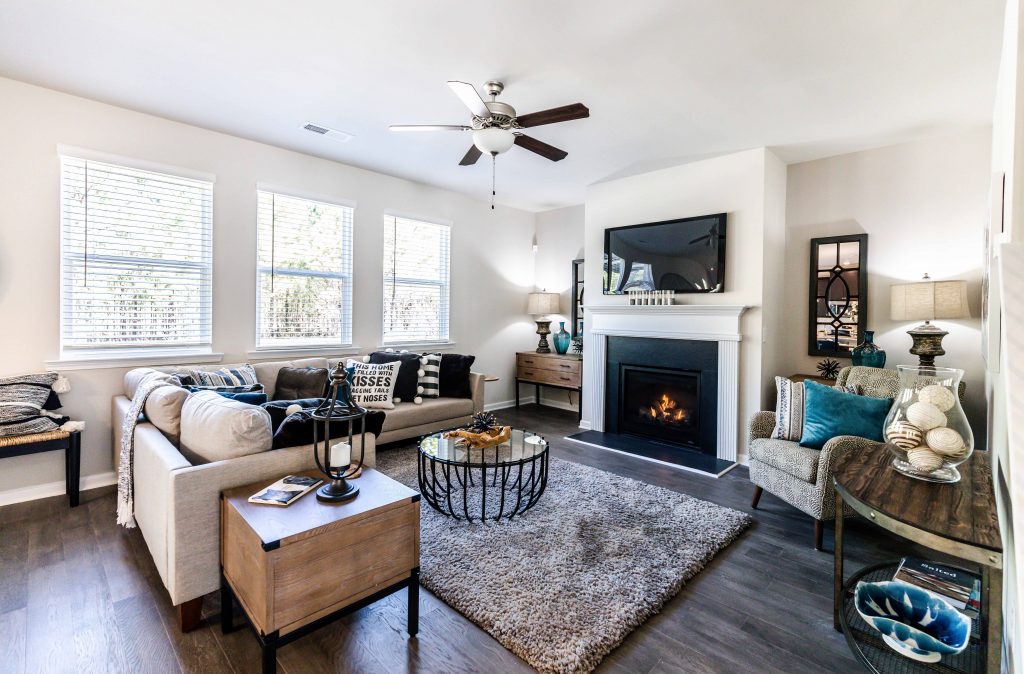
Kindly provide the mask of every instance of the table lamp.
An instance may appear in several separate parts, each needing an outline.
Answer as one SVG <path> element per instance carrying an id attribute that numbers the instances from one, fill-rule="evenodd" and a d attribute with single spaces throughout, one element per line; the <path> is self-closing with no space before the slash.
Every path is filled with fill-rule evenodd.
<path id="1" fill-rule="evenodd" d="M 547 338 L 550 333 L 550 319 L 546 317 L 559 311 L 560 297 L 558 293 L 538 292 L 529 293 L 527 313 L 540 317 L 535 320 L 537 327 L 536 333 L 540 336 L 536 353 L 551 353 Z"/>
<path id="2" fill-rule="evenodd" d="M 945 355 L 941 340 L 949 333 L 929 322 L 935 319 L 957 319 L 970 317 L 967 299 L 967 284 L 964 280 L 934 281 L 926 274 L 921 282 L 893 285 L 891 289 L 891 320 L 896 321 L 911 321 L 924 319 L 924 323 L 906 332 L 912 337 L 913 343 L 910 353 L 919 356 L 919 365 L 934 367 L 936 356 Z"/>

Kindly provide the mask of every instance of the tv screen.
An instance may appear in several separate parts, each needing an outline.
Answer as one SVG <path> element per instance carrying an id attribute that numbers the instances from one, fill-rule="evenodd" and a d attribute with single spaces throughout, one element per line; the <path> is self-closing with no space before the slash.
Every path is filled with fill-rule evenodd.
<path id="1" fill-rule="evenodd" d="M 681 293 L 705 293 L 724 291 L 725 268 L 726 213 L 606 229 L 603 282 L 604 294 L 623 294 L 631 289 L 646 290 L 670 290 Z"/>

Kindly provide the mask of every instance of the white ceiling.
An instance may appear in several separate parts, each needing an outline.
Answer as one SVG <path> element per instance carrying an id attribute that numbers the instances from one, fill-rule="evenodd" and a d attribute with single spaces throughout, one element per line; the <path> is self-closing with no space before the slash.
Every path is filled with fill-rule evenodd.
<path id="1" fill-rule="evenodd" d="M 712 155 L 766 145 L 790 162 L 909 140 L 991 122 L 1004 0 L 673 0 L 629 2 L 602 0 L 524 0 L 514 3 L 473 3 L 456 1 L 201 0 L 3 0 L 0 4 L 0 75 L 489 199 L 491 166 L 485 157 L 474 167 L 457 166 L 471 142 L 468 133 L 398 134 L 386 130 L 391 123 L 465 124 L 468 112 L 444 84 L 450 78 L 480 84 L 495 77 L 507 83 L 504 99 L 522 114 L 579 101 L 590 107 L 591 118 L 533 129 L 533 136 L 570 152 L 557 164 L 516 147 L 497 159 L 498 202 L 533 211 L 583 202 L 588 183 Z M 356 135 L 344 145 L 298 129 L 310 119 Z"/>

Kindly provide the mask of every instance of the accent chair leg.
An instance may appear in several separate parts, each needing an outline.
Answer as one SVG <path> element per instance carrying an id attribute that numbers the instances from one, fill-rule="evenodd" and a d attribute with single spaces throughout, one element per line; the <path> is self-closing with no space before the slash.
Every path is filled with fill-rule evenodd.
<path id="1" fill-rule="evenodd" d="M 822 547 L 824 524 L 822 520 L 814 519 L 814 549 L 817 551 L 821 551 Z"/>
<path id="2" fill-rule="evenodd" d="M 752 497 L 751 504 L 751 509 L 757 509 L 759 501 L 761 497 L 763 492 L 763 488 L 755 485 L 755 489 Z"/>
<path id="3" fill-rule="evenodd" d="M 201 596 L 188 601 L 176 606 L 180 630 L 184 633 L 191 631 L 197 628 L 201 621 L 201 614 L 203 597 Z"/>

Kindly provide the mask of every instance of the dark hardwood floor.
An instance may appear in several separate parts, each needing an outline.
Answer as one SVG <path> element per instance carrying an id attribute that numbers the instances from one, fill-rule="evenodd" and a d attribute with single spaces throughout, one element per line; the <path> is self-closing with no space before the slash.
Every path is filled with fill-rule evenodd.
<path id="1" fill-rule="evenodd" d="M 766 492 L 756 512 L 749 509 L 752 488 L 742 467 L 716 479 L 562 440 L 577 429 L 575 413 L 534 406 L 497 412 L 501 420 L 542 433 L 552 441 L 554 455 L 755 514 L 753 526 L 721 553 L 659 613 L 633 633 L 600 665 L 599 672 L 643 673 L 686 672 L 860 672 L 841 635 L 832 629 L 832 529 L 826 528 L 825 553 L 812 550 L 812 520 Z M 178 633 L 173 609 L 139 532 L 116 527 L 113 487 L 82 493 L 82 506 L 70 510 L 62 497 L 0 508 L 0 672 L 259 672 L 259 647 L 248 629 L 222 636 L 217 621 L 220 600 L 216 593 L 205 598 L 203 626 L 188 634 Z M 406 638 L 404 591 L 279 650 L 279 672 L 527 672 L 531 669 L 472 623 L 424 590 L 421 594 L 421 628 L 417 639 Z M 861 565 L 894 558 L 913 549 L 864 522 L 849 521 L 847 539 L 848 573 Z"/>

